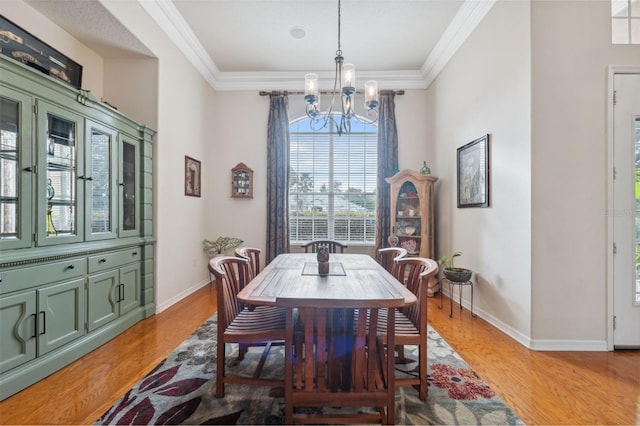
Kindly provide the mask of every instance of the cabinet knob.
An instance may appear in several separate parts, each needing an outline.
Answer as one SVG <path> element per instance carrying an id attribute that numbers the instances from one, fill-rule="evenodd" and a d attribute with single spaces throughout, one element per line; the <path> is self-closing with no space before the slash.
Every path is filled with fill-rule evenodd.
<path id="1" fill-rule="evenodd" d="M 81 180 L 85 180 L 85 176 L 78 176 L 78 179 Z"/>
<path id="2" fill-rule="evenodd" d="M 86 180 L 91 181 L 94 179 L 91 177 L 86 177 Z"/>
<path id="3" fill-rule="evenodd" d="M 23 171 L 28 172 L 33 172 L 33 167 L 31 166 L 27 167 L 26 166 L 23 170 Z"/>
<path id="4" fill-rule="evenodd" d="M 67 270 L 68 269 L 72 270 L 75 269 L 75 265 L 71 264 L 67 266 Z"/>
<path id="5" fill-rule="evenodd" d="M 100 259 L 98 263 L 106 263 L 107 260 L 105 258 L 101 258 L 103 259 Z"/>
<path id="6" fill-rule="evenodd" d="M 133 251 L 132 256 L 137 256 L 138 254 L 137 250 L 136 252 L 134 252 Z M 1 283 L 1 279 L 0 281 Z"/>

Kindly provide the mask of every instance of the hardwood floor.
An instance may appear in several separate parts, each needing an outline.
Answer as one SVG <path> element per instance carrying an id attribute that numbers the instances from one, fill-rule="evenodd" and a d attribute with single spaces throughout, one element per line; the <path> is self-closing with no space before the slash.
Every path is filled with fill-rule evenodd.
<path id="1" fill-rule="evenodd" d="M 640 351 L 600 352 L 531 352 L 478 317 L 473 319 L 467 310 L 460 311 L 454 303 L 454 318 L 449 318 L 448 299 L 444 309 L 438 309 L 440 297 L 429 299 L 429 321 L 434 328 L 528 425 L 567 424 L 640 424 Z M 167 355 L 215 311 L 215 290 L 207 286 L 158 315 L 137 324 L 118 337 L 65 368 L 0 403 L 0 424 L 91 424 L 133 385 Z"/>

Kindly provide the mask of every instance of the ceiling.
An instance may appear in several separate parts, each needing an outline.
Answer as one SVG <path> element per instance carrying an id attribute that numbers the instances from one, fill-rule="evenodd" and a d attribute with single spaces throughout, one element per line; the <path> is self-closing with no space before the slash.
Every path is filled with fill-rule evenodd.
<path id="1" fill-rule="evenodd" d="M 301 90 L 305 72 L 319 72 L 321 86 L 328 88 L 333 84 L 334 59 L 338 45 L 338 0 L 138 0 L 140 5 L 144 8 L 216 90 Z M 355 64 L 357 79 L 362 85 L 365 79 L 377 79 L 381 88 L 406 89 L 427 87 L 493 4 L 494 0 L 341 0 L 341 46 L 345 60 Z M 141 55 L 155 56 L 96 0 L 26 0 L 30 5 L 105 58 Z M 293 37 L 292 32 L 304 33 L 302 38 Z"/>

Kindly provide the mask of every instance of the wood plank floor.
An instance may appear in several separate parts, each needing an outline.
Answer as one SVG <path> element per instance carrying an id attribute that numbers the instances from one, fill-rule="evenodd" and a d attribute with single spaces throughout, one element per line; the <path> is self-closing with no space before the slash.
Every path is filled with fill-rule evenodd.
<path id="1" fill-rule="evenodd" d="M 604 352 L 537 352 L 528 350 L 481 319 L 471 317 L 467 310 L 460 311 L 454 304 L 454 318 L 449 318 L 448 301 L 445 297 L 445 309 L 438 309 L 440 298 L 429 299 L 429 322 L 521 418 L 528 425 L 566 424 L 614 424 L 621 425 L 640 424 L 640 351 Z M 210 287 L 205 287 L 163 312 L 137 324 L 118 337 L 65 368 L 0 403 L 0 424 L 91 424 L 135 383 L 165 357 L 215 311 L 215 291 Z"/>

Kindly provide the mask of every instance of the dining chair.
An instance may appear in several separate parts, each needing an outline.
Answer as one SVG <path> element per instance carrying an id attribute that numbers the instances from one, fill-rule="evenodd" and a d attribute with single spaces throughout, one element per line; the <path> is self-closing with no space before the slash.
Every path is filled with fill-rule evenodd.
<path id="1" fill-rule="evenodd" d="M 418 345 L 418 377 L 396 377 L 395 381 L 397 386 L 418 385 L 419 399 L 426 400 L 427 396 L 427 314 L 428 282 L 438 271 L 438 263 L 432 259 L 417 257 L 397 259 L 398 268 L 396 278 L 403 283 L 416 295 L 417 303 L 407 307 L 395 309 L 395 347 L 398 353 L 398 360 L 404 359 L 404 345 Z M 379 318 L 379 328 L 386 329 L 387 316 L 382 314 Z M 392 351 L 388 351 L 390 358 L 394 358 Z"/>
<path id="2" fill-rule="evenodd" d="M 215 277 L 215 283 L 217 294 L 217 335 L 216 386 L 215 397 L 220 398 L 224 397 L 225 391 L 225 383 L 238 383 L 254 385 L 279 387 L 283 386 L 284 380 L 260 378 L 261 371 L 273 344 L 283 344 L 285 335 L 285 309 L 272 306 L 259 306 L 252 310 L 243 306 L 237 298 L 237 294 L 249 280 L 249 262 L 246 258 L 227 256 L 213 257 L 209 262 L 209 269 Z M 252 377 L 244 376 L 230 376 L 225 372 L 226 358 L 226 344 L 238 343 L 238 361 L 243 360 L 246 348 L 250 346 L 264 346 L 262 356 L 255 369 Z"/>
<path id="3" fill-rule="evenodd" d="M 329 253 L 343 253 L 345 248 L 349 247 L 348 246 L 340 242 L 332 240 L 314 240 L 301 245 L 301 248 L 305 248 L 305 253 L 317 253 L 318 247 L 321 246 L 327 246 L 329 249 Z"/>
<path id="4" fill-rule="evenodd" d="M 239 247 L 235 249 L 235 256 L 247 259 L 249 262 L 249 271 L 250 279 L 253 279 L 260 271 L 260 259 L 261 249 L 256 248 L 244 247 Z"/>
<path id="5" fill-rule="evenodd" d="M 276 304 L 286 308 L 285 365 L 285 424 L 301 423 L 324 424 L 369 423 L 395 424 L 394 402 L 395 396 L 394 358 L 386 356 L 385 346 L 394 347 L 394 314 L 387 312 L 390 321 L 385 322 L 384 341 L 379 332 L 377 319 L 380 311 L 393 311 L 389 300 L 357 301 L 342 299 L 338 301 L 303 301 L 293 298 L 278 298 Z M 348 362 L 338 359 L 347 357 Z M 353 309 L 356 313 L 354 320 Z"/>
<path id="6" fill-rule="evenodd" d="M 378 250 L 378 259 L 381 265 L 391 274 L 395 277 L 397 276 L 397 271 L 398 265 L 396 261 L 406 256 L 408 252 L 406 249 L 399 247 L 389 247 L 387 248 L 382 248 Z"/>

